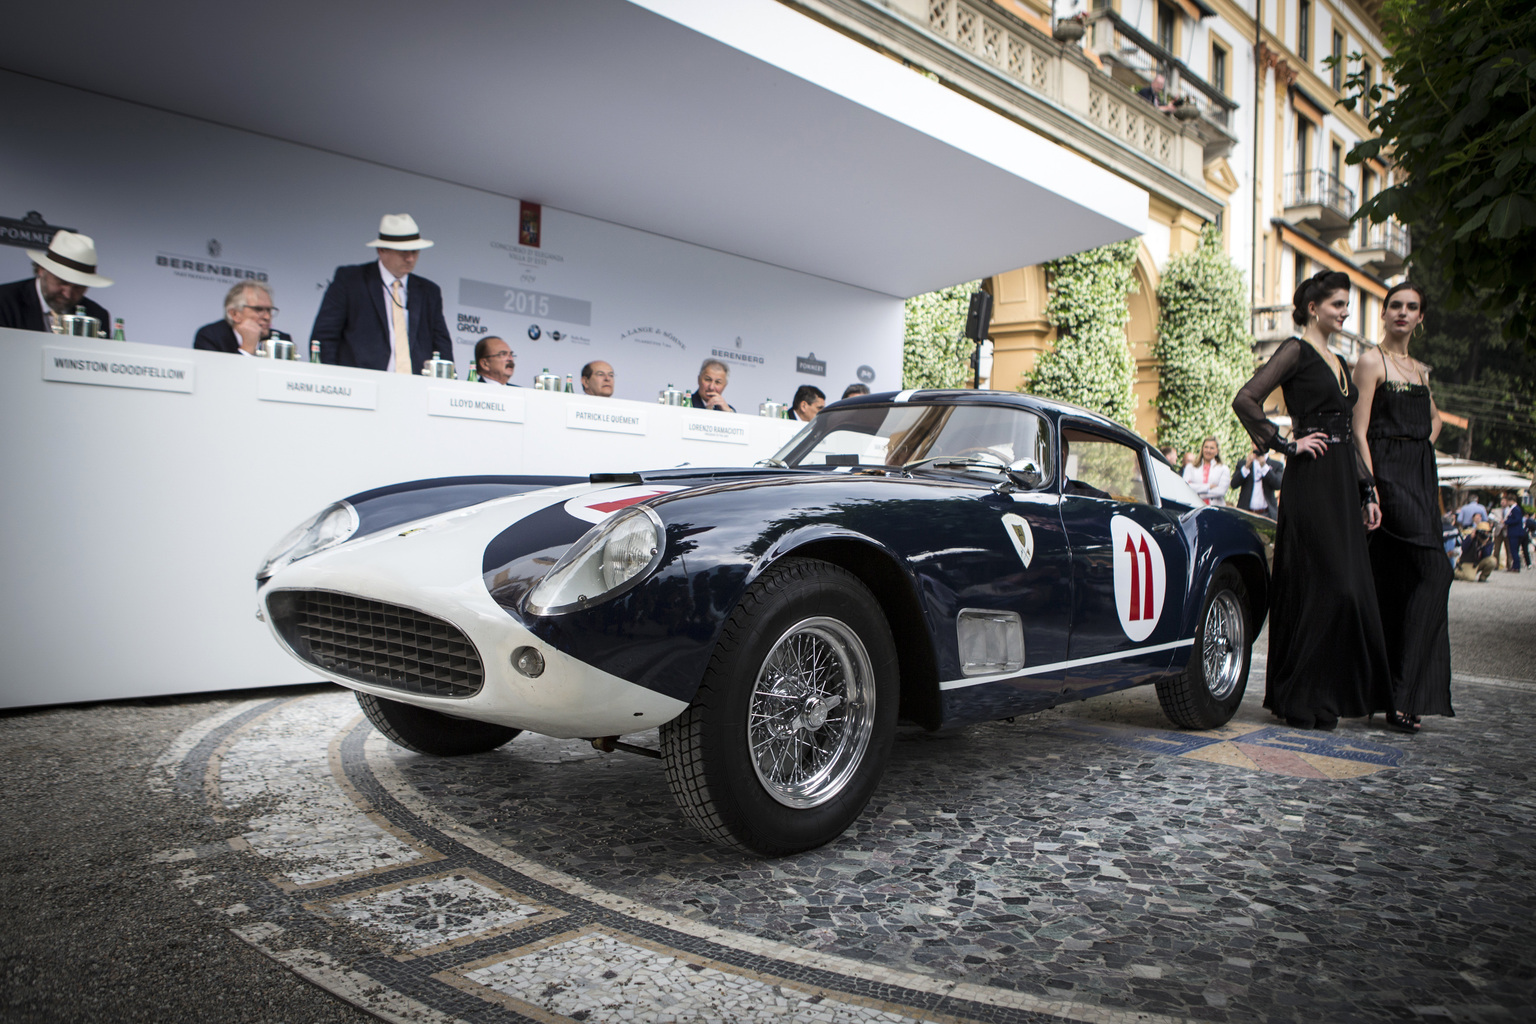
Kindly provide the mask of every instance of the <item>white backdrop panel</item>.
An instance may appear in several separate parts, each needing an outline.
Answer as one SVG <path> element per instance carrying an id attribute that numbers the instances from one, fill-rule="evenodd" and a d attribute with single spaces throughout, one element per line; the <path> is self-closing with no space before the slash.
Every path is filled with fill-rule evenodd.
<path id="1" fill-rule="evenodd" d="M 0 71 L 0 133 L 39 144 L 11 146 L 0 160 L 1 217 L 19 218 L 30 211 L 96 238 L 102 272 L 117 282 L 91 295 L 126 322 L 130 339 L 188 347 L 198 326 L 222 317 L 222 296 L 238 271 L 267 275 L 282 311 L 275 321 L 304 347 L 325 286 L 337 265 L 366 262 L 381 213 L 410 212 L 436 246 L 423 254 L 418 270 L 441 286 L 460 373 L 467 373 L 474 341 L 486 330 L 506 338 L 518 354 L 515 380 L 526 385 L 541 368 L 575 375 L 587 360 L 602 358 L 616 366 L 619 397 L 649 400 L 667 383 L 691 387 L 700 361 L 717 350 L 727 352 L 733 375 L 726 397 L 745 412 L 769 396 L 786 402 L 800 383 L 816 384 L 834 398 L 865 369 L 874 390 L 899 389 L 902 304 L 899 299 L 563 211 L 544 208 L 538 249 L 518 245 L 519 201 L 346 157 Z M 30 276 L 31 265 L 20 248 L 0 247 L 0 281 Z M 611 173 L 621 176 L 631 161 L 682 160 L 682 153 L 615 152 Z M 47 143 L 63 126 L 71 138 L 89 140 L 89 150 Z M 228 267 L 232 274 L 177 267 L 177 261 Z M 800 371 L 823 362 L 825 376 Z"/>

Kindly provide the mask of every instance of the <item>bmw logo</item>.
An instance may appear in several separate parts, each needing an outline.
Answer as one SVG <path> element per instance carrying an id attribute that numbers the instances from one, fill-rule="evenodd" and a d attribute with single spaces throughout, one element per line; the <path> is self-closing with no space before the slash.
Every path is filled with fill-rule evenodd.
<path id="1" fill-rule="evenodd" d="M 528 337 L 532 340 L 538 340 L 542 334 L 540 328 L 537 324 L 533 324 L 528 327 Z"/>

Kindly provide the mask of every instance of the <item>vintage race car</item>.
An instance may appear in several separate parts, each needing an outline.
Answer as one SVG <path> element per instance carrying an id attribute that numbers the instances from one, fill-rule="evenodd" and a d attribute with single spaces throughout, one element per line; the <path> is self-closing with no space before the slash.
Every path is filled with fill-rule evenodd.
<path id="1" fill-rule="evenodd" d="M 1205 506 L 1162 457 L 1122 426 L 1083 409 L 1012 393 L 921 391 L 859 397 L 830 406 L 774 457 L 752 468 L 676 469 L 575 478 L 465 477 L 411 482 L 355 495 L 330 506 L 280 541 L 258 572 L 260 610 L 280 644 L 310 668 L 355 691 L 371 723 L 402 747 L 437 756 L 491 751 L 524 730 L 659 756 L 683 814 L 712 840 L 769 856 L 801 851 L 832 841 L 860 814 L 883 775 L 899 718 L 936 730 L 1013 716 L 1139 684 L 1155 683 L 1164 712 L 1179 726 L 1205 730 L 1228 722 L 1245 693 L 1252 640 L 1265 618 L 1269 578 L 1262 521 L 1235 510 Z M 659 752 L 618 739 L 659 726 Z"/>

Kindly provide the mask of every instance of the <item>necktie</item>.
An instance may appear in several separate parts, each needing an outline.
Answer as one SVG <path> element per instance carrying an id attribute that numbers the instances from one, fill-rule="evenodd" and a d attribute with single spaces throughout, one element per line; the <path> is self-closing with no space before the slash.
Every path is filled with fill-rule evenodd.
<path id="1" fill-rule="evenodd" d="M 395 362 L 395 372 L 409 375 L 413 372 L 405 307 L 402 300 L 400 279 L 394 279 L 391 284 L 392 330 L 394 338 Z"/>

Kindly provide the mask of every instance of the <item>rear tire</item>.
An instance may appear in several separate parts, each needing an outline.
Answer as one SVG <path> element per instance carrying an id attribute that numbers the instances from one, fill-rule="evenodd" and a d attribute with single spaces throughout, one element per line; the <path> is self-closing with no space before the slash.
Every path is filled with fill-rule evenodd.
<path id="1" fill-rule="evenodd" d="M 438 756 L 459 756 L 487 752 L 508 743 L 520 733 L 519 729 L 459 718 L 416 706 L 357 691 L 357 700 L 367 718 L 379 732 L 398 745 L 414 752 Z"/>
<path id="2" fill-rule="evenodd" d="M 1208 587 L 1188 664 L 1181 676 L 1157 683 L 1156 690 L 1164 713 L 1177 725 L 1189 729 L 1214 729 L 1226 724 L 1236 712 L 1244 696 L 1249 673 L 1252 642 L 1248 597 L 1241 575 L 1230 564 L 1219 566 Z"/>
<path id="3" fill-rule="evenodd" d="M 727 622 L 693 701 L 683 715 L 661 727 L 661 747 L 669 785 L 686 818 L 710 839 L 736 849 L 767 856 L 782 856 L 818 847 L 838 837 L 861 814 L 884 773 L 893 740 L 900 688 L 894 641 L 874 595 L 856 576 L 835 564 L 791 557 L 770 568 L 748 589 Z"/>

